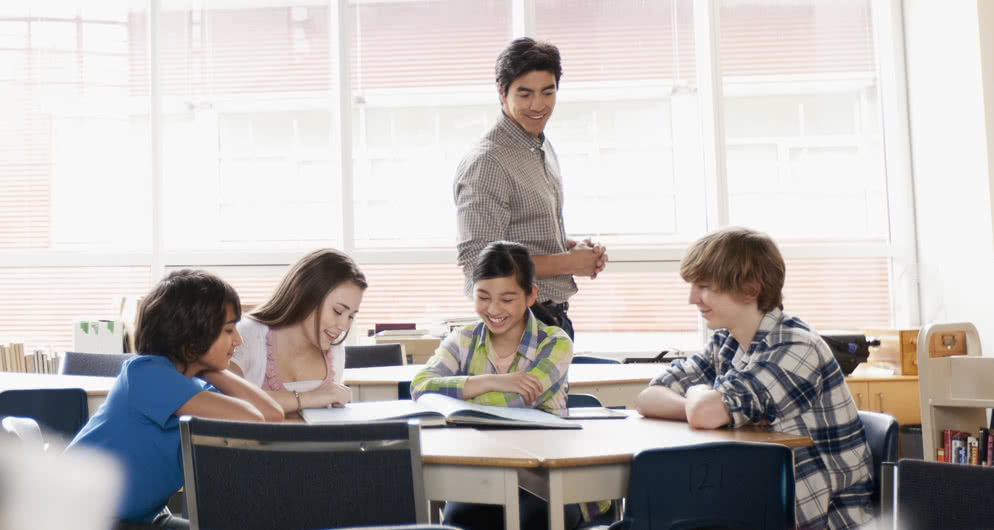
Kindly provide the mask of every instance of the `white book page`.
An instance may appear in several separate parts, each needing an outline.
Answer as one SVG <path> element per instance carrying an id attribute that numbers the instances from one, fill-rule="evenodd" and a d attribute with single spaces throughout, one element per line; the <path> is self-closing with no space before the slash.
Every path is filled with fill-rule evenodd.
<path id="1" fill-rule="evenodd" d="M 419 397 L 416 402 L 441 413 L 450 419 L 459 416 L 478 416 L 506 419 L 528 424 L 571 426 L 572 424 L 550 413 L 537 409 L 493 406 L 476 404 L 435 393 L 426 393 Z"/>
<path id="2" fill-rule="evenodd" d="M 305 422 L 313 424 L 320 423 L 359 423 L 431 416 L 440 416 L 437 412 L 410 400 L 394 400 L 392 401 L 377 401 L 350 403 L 341 408 L 322 408 L 302 409 L 301 414 Z"/>

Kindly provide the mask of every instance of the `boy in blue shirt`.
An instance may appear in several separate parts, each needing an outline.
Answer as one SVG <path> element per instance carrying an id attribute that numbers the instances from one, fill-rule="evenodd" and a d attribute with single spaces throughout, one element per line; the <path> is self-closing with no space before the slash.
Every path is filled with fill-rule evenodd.
<path id="1" fill-rule="evenodd" d="M 687 421 L 692 427 L 709 429 L 750 424 L 771 425 L 775 430 L 812 437 L 813 446 L 794 450 L 797 528 L 856 528 L 871 519 L 872 461 L 863 428 L 843 374 L 828 346 L 812 327 L 782 311 L 782 290 L 785 274 L 785 263 L 774 242 L 764 234 L 741 228 L 728 228 L 708 235 L 694 243 L 680 264 L 681 277 L 691 284 L 689 303 L 695 305 L 714 333 L 705 350 L 681 361 L 675 361 L 638 396 L 637 409 L 645 416 Z"/>
<path id="2" fill-rule="evenodd" d="M 178 418 L 185 414 L 211 418 L 247 421 L 283 421 L 283 409 L 267 394 L 226 370 L 235 347 L 242 342 L 235 326 L 240 316 L 240 301 L 235 291 L 221 279 L 205 271 L 181 270 L 169 274 L 141 301 L 136 322 L 136 345 L 141 354 L 126 361 L 105 402 L 76 436 L 67 450 L 72 450 L 77 444 L 101 449 L 118 459 L 125 472 L 123 499 L 115 514 L 122 521 L 118 528 L 188 528 L 188 522 L 164 512 L 168 499 L 184 484 Z"/>

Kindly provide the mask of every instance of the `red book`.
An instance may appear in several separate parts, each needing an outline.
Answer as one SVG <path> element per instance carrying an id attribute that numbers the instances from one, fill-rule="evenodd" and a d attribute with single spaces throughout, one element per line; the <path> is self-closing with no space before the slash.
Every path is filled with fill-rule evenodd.
<path id="1" fill-rule="evenodd" d="M 947 429 L 943 431 L 944 441 L 944 448 L 945 462 L 954 462 L 954 456 L 952 453 L 952 430 Z"/>
<path id="2" fill-rule="evenodd" d="M 992 466 L 994 463 L 994 433 L 989 433 L 987 439 L 986 466 Z"/>

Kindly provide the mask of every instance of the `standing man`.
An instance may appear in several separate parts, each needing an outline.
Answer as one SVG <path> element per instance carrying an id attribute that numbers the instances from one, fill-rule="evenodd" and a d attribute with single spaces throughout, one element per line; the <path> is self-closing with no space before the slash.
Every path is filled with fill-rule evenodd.
<path id="1" fill-rule="evenodd" d="M 562 70 L 559 51 L 555 46 L 528 38 L 518 38 L 499 54 L 496 64 L 496 84 L 502 111 L 497 123 L 460 162 L 454 184 L 454 195 L 458 226 L 458 263 L 464 269 L 466 292 L 470 294 L 472 268 L 480 251 L 492 241 L 506 240 L 520 243 L 528 249 L 534 262 L 538 288 L 538 301 L 532 308 L 537 318 L 547 324 L 561 327 L 573 338 L 572 322 L 567 315 L 568 299 L 577 292 L 574 275 L 595 278 L 609 260 L 605 247 L 588 239 L 580 242 L 567 239 L 563 222 L 563 190 L 558 161 L 554 150 L 543 131 L 554 109 Z"/>

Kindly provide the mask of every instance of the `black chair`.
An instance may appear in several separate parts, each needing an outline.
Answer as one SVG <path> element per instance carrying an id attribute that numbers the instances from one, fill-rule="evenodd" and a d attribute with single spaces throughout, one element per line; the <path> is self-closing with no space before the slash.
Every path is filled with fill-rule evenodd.
<path id="1" fill-rule="evenodd" d="M 892 463 L 897 461 L 899 428 L 896 419 L 889 415 L 881 413 L 866 411 L 858 411 L 859 417 L 863 425 L 867 440 L 873 459 L 873 485 L 872 504 L 875 517 L 879 516 L 880 511 L 882 484 L 882 463 Z"/>
<path id="2" fill-rule="evenodd" d="M 953 464 L 901 458 L 896 465 L 894 500 L 894 528 L 909 530 L 941 529 L 946 530 L 989 529 L 994 528 L 994 506 L 987 496 L 994 488 L 994 468 L 971 465 Z"/>
<path id="3" fill-rule="evenodd" d="M 588 407 L 601 407 L 602 405 L 599 399 L 595 396 L 588 394 L 567 394 L 567 408 Z"/>
<path id="4" fill-rule="evenodd" d="M 708 528 L 739 529 L 782 529 L 795 527 L 795 491 L 792 450 L 782 445 L 739 442 L 715 442 L 692 446 L 646 450 L 636 454 L 632 462 L 623 520 L 610 525 L 612 530 L 625 529 L 634 530 Z"/>
<path id="5" fill-rule="evenodd" d="M 89 417 L 89 411 L 86 392 L 79 388 L 67 388 L 65 389 L 37 389 L 9 390 L 0 392 L 0 416 L 15 416 L 31 418 L 38 423 L 48 439 L 50 435 L 56 435 L 69 442 L 85 424 Z"/>
<path id="6" fill-rule="evenodd" d="M 59 373 L 66 375 L 82 375 L 116 377 L 120 374 L 123 363 L 136 355 L 132 354 L 110 354 L 66 352 Z"/>
<path id="7" fill-rule="evenodd" d="M 590 355 L 574 355 L 571 362 L 573 364 L 622 364 L 620 360 Z"/>
<path id="8" fill-rule="evenodd" d="M 401 422 L 337 425 L 271 424 L 225 421 L 183 416 L 180 420 L 185 489 L 191 527 L 217 530 L 255 528 L 307 529 L 373 525 L 428 523 L 428 514 L 422 472 L 419 430 L 417 424 Z"/>
<path id="9" fill-rule="evenodd" d="M 404 365 L 404 354 L 403 345 L 396 343 L 388 344 L 362 345 L 345 346 L 345 368 L 350 368 L 371 367 Z"/>

